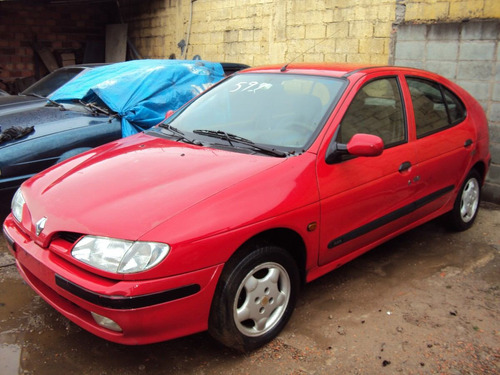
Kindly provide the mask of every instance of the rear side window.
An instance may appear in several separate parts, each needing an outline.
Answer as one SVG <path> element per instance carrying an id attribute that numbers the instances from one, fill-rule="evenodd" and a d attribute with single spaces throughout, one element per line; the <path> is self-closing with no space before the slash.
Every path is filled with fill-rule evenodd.
<path id="1" fill-rule="evenodd" d="M 421 138 L 425 136 L 447 128 L 460 122 L 465 118 L 465 108 L 459 98 L 450 91 L 437 83 L 417 78 L 407 78 L 408 85 L 410 90 L 413 106 L 415 118 L 417 138 Z"/>

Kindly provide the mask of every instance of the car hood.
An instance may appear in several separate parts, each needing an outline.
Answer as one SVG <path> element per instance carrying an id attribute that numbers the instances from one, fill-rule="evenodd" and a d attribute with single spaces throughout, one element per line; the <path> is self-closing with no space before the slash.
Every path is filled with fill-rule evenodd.
<path id="1" fill-rule="evenodd" d="M 96 121 L 102 122 L 103 119 L 107 119 L 107 116 L 92 116 L 90 112 L 84 111 L 69 110 L 61 111 L 58 107 L 48 106 L 33 108 L 2 115 L 0 110 L 0 126 L 3 131 L 11 127 L 15 126 L 23 128 L 33 126 L 35 130 L 26 136 L 10 142 L 2 143 L 0 147 L 2 146 L 25 141 L 62 131 L 88 125 Z"/>
<path id="2" fill-rule="evenodd" d="M 12 113 L 21 112 L 32 109 L 42 107 L 48 102 L 44 99 L 37 98 L 32 96 L 11 95 L 9 96 L 0 97 L 0 116 L 8 115 Z"/>
<path id="3" fill-rule="evenodd" d="M 75 232 L 136 240 L 143 234 L 181 212 L 242 181 L 282 162 L 287 159 L 251 155 L 188 145 L 143 134 L 137 134 L 108 144 L 80 155 L 45 171 L 26 182 L 23 187 L 23 193 L 30 211 L 32 226 L 43 217 L 48 217 L 43 236 L 48 237 L 59 231 Z"/>

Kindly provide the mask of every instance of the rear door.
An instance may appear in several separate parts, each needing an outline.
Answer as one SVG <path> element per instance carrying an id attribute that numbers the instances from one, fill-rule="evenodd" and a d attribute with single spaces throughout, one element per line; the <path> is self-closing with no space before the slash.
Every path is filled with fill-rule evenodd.
<path id="1" fill-rule="evenodd" d="M 419 210 L 417 219 L 434 213 L 454 198 L 454 192 L 468 171 L 472 153 L 474 152 L 476 135 L 474 129 L 467 118 L 464 104 L 452 91 L 435 81 L 426 78 L 414 76 L 407 76 L 406 79 L 411 97 L 411 103 L 409 113 L 409 121 L 416 131 L 416 160 L 418 164 L 420 181 L 416 193 L 416 199 L 425 200 L 427 204 Z"/>

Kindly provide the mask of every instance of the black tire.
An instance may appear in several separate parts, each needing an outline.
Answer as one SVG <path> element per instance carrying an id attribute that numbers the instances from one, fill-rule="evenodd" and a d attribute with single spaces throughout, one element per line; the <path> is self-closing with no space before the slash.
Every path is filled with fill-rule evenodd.
<path id="1" fill-rule="evenodd" d="M 300 284 L 298 266 L 288 252 L 279 247 L 262 245 L 255 247 L 243 257 L 236 257 L 227 263 L 219 281 L 213 298 L 209 320 L 209 333 L 218 341 L 228 347 L 244 352 L 253 350 L 269 342 L 281 331 L 288 321 L 294 309 L 297 295 Z"/>
<path id="2" fill-rule="evenodd" d="M 446 218 L 448 227 L 452 230 L 457 231 L 462 231 L 466 230 L 472 226 L 476 218 L 479 206 L 481 195 L 481 182 L 482 180 L 480 175 L 476 170 L 472 170 L 467 176 L 456 198 L 453 209 L 448 214 Z"/>

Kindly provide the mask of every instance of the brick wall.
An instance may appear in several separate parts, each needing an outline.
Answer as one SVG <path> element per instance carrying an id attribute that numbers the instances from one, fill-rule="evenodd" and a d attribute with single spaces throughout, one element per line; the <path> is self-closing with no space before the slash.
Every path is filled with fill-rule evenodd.
<path id="1" fill-rule="evenodd" d="M 5 82 L 11 82 L 17 78 L 24 78 L 36 75 L 43 76 L 47 72 L 40 60 L 38 60 L 33 49 L 33 42 L 37 41 L 42 47 L 46 47 L 52 52 L 72 51 L 81 59 L 87 40 L 104 40 L 104 34 L 105 26 L 109 19 L 113 19 L 112 7 L 104 4 L 95 5 L 50 5 L 39 2 L 0 2 L 0 79 Z"/>

